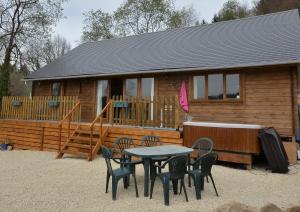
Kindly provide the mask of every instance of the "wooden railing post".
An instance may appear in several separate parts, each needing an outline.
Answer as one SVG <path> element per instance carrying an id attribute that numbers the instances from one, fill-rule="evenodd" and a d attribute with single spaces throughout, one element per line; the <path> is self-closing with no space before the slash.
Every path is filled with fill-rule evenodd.
<path id="1" fill-rule="evenodd" d="M 62 133 L 62 124 L 59 124 L 59 142 L 58 146 L 59 144 L 58 149 L 60 153 L 61 151 L 61 147 Z"/>

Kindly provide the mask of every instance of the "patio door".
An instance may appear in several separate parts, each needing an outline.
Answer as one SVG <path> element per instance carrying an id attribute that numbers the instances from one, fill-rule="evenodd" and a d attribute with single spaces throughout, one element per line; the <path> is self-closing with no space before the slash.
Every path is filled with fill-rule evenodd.
<path id="1" fill-rule="evenodd" d="M 96 109 L 97 115 L 100 114 L 100 113 L 105 106 L 106 106 L 108 97 L 108 81 L 106 80 L 100 80 L 98 81 L 97 92 L 97 104 Z"/>
<path id="2" fill-rule="evenodd" d="M 151 100 L 151 103 L 147 105 L 146 112 L 147 112 L 147 116 L 146 116 L 148 120 L 153 120 L 154 108 L 153 109 L 154 92 L 154 78 L 142 78 L 141 81 L 141 96 L 144 97 L 145 97 Z"/>

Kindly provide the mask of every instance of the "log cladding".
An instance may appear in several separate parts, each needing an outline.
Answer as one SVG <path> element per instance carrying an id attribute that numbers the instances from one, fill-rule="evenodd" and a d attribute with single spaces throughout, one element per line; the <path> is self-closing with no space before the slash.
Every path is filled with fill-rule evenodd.
<path id="1" fill-rule="evenodd" d="M 297 108 L 296 79 L 297 77 L 295 68 L 287 67 L 266 68 L 249 69 L 232 71 L 232 73 L 240 73 L 242 78 L 241 85 L 241 97 L 240 101 L 222 101 L 210 100 L 194 102 L 192 99 L 191 93 L 193 88 L 192 83 L 192 76 L 201 74 L 204 72 L 197 72 L 186 74 L 171 74 L 166 77 L 158 77 L 157 82 L 158 86 L 157 95 L 172 95 L 179 94 L 181 80 L 186 80 L 188 86 L 190 110 L 188 114 L 181 111 L 181 120 L 184 121 L 186 115 L 193 116 L 193 121 L 210 122 L 235 123 L 246 124 L 255 124 L 274 127 L 278 130 L 280 134 L 294 135 L 298 125 Z M 221 73 L 228 73 L 226 70 Z M 208 73 L 215 73 L 213 72 L 205 72 Z"/>
<path id="2" fill-rule="evenodd" d="M 59 122 L 49 121 L 10 120 L 4 119 L 0 120 L 0 142 L 8 139 L 15 149 L 39 150 L 42 151 L 58 151 L 59 145 L 59 128 L 58 126 Z M 179 131 L 171 130 L 150 129 L 129 127 L 116 126 L 111 128 L 105 140 L 105 144 L 111 147 L 113 142 L 120 137 L 126 136 L 132 138 L 137 145 L 141 145 L 141 138 L 145 135 L 153 135 L 160 136 L 162 142 L 166 144 L 172 144 L 183 145 L 183 139 L 182 139 Z M 62 129 L 62 146 L 67 139 L 67 125 L 65 124 Z M 88 131 L 90 130 L 89 123 L 80 123 L 80 129 Z M 77 124 L 71 124 L 71 132 L 76 128 Z M 96 125 L 94 129 L 95 132 L 99 131 L 99 126 Z M 86 143 L 89 144 L 89 139 Z"/>

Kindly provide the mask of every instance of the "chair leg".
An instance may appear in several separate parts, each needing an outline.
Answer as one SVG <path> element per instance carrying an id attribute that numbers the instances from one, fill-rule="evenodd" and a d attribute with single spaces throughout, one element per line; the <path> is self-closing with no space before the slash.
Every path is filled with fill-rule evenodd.
<path id="1" fill-rule="evenodd" d="M 169 179 L 168 177 L 164 177 L 162 180 L 163 182 L 163 186 L 164 198 L 164 202 L 167 207 L 169 204 Z"/>
<path id="2" fill-rule="evenodd" d="M 117 179 L 114 177 L 112 177 L 112 199 L 115 200 L 116 200 L 117 188 L 118 183 L 118 179 Z"/>
<path id="3" fill-rule="evenodd" d="M 183 184 L 181 180 L 180 184 L 180 188 L 179 195 L 181 195 L 182 191 Z"/>
<path id="4" fill-rule="evenodd" d="M 128 177 L 126 176 L 127 177 L 123 177 L 123 181 L 124 189 L 127 189 L 128 187 Z"/>
<path id="5" fill-rule="evenodd" d="M 207 183 L 209 183 L 209 179 L 207 175 L 206 177 Z"/>
<path id="6" fill-rule="evenodd" d="M 201 199 L 201 176 L 199 174 L 195 174 L 193 177 L 195 186 L 196 198 L 197 200 Z"/>
<path id="7" fill-rule="evenodd" d="M 191 177 L 192 176 L 188 175 L 188 186 L 191 187 Z M 190 170 L 190 166 L 188 164 L 188 172 L 192 171 Z"/>
<path id="8" fill-rule="evenodd" d="M 151 183 L 150 194 L 150 199 L 152 199 L 152 196 L 155 182 L 156 177 L 155 176 L 151 179 Z"/>
<path id="9" fill-rule="evenodd" d="M 210 177 L 215 191 L 217 196 L 219 196 L 217 190 L 213 179 L 212 174 L 209 174 L 209 178 Z"/>
<path id="10" fill-rule="evenodd" d="M 134 181 L 136 193 L 136 197 L 139 197 L 137 184 L 136 180 L 136 176 L 135 173 L 132 174 Z"/>
<path id="11" fill-rule="evenodd" d="M 109 186 L 110 175 L 108 171 L 107 170 L 106 183 L 106 191 L 104 192 L 108 193 L 108 184 Z"/>
<path id="12" fill-rule="evenodd" d="M 160 168 L 158 168 L 158 173 L 161 173 L 162 171 L 162 169 Z M 161 166 L 161 161 L 158 161 L 158 165 Z"/>
<path id="13" fill-rule="evenodd" d="M 176 196 L 178 193 L 178 180 L 172 180 L 173 187 L 173 191 Z"/>
<path id="14" fill-rule="evenodd" d="M 188 198 L 185 185 L 184 180 L 185 179 L 181 179 L 181 184 L 183 188 L 186 200 L 188 203 Z"/>

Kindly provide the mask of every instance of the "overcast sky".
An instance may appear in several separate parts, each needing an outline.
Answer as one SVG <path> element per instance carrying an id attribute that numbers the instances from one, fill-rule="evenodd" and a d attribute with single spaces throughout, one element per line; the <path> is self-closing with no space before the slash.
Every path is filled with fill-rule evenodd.
<path id="1" fill-rule="evenodd" d="M 70 0 L 64 4 L 64 17 L 57 25 L 54 33 L 59 34 L 65 37 L 72 44 L 72 48 L 78 45 L 81 35 L 83 24 L 83 13 L 87 12 L 93 9 L 100 9 L 106 12 L 112 12 L 117 9 L 119 5 L 124 1 L 122 0 Z M 214 14 L 221 8 L 223 4 L 227 0 L 175 0 L 176 4 L 175 4 L 178 9 L 184 7 L 194 6 L 195 11 L 200 20 L 204 19 L 210 22 Z M 246 3 L 250 5 L 252 1 L 250 0 L 240 0 L 241 2 Z"/>

